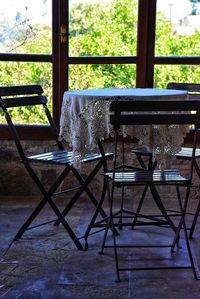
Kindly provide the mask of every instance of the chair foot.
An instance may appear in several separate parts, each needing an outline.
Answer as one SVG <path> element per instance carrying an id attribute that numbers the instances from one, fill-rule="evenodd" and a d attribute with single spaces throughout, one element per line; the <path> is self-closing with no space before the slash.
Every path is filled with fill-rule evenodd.
<path id="1" fill-rule="evenodd" d="M 13 241 L 11 242 L 13 242 L 21 238 L 22 234 L 20 233 L 21 234 L 17 233 L 13 239 Z"/>
<path id="2" fill-rule="evenodd" d="M 118 277 L 115 281 L 116 283 L 120 283 L 121 281 Z"/>
<path id="3" fill-rule="evenodd" d="M 189 237 L 189 239 L 193 239 L 193 232 L 190 228 Z"/>
<path id="4" fill-rule="evenodd" d="M 175 252 L 174 246 L 172 249 L 171 247 L 171 253 L 174 254 Z"/>
<path id="5" fill-rule="evenodd" d="M 175 248 L 175 244 L 173 247 L 172 245 L 171 252 L 171 253 L 175 253 L 176 252 Z M 181 250 L 182 248 L 182 246 L 178 244 L 177 243 L 176 247 Z"/>
<path id="6" fill-rule="evenodd" d="M 86 239 L 85 240 L 85 244 L 84 251 L 87 251 L 89 246 L 88 247 L 88 243 Z"/>
<path id="7" fill-rule="evenodd" d="M 55 226 L 59 226 L 60 222 L 59 220 L 56 220 L 53 225 Z"/>

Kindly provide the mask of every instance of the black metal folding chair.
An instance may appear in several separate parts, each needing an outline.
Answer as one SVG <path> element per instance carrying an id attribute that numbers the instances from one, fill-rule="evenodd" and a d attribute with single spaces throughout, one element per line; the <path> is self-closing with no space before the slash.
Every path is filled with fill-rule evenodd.
<path id="1" fill-rule="evenodd" d="M 184 90 L 188 91 L 188 95 L 190 100 L 193 99 L 200 99 L 200 84 L 190 83 L 189 83 L 170 82 L 167 86 L 168 89 L 173 89 Z M 192 157 L 192 148 L 190 147 L 182 147 L 181 151 L 176 155 L 177 158 L 182 160 L 191 161 Z M 199 202 L 195 211 L 194 210 L 194 215 L 192 223 L 190 229 L 189 233 L 189 237 L 192 238 L 196 225 L 198 217 L 200 210 L 200 200 Z M 200 147 L 196 149 L 195 157 L 193 165 L 196 172 L 200 180 L 200 170 L 198 162 L 198 160 L 200 157 Z M 191 186 L 199 188 L 200 184 L 197 185 L 193 184 Z"/>
<path id="2" fill-rule="evenodd" d="M 49 222 L 44 223 L 30 227 L 31 224 L 47 203 L 49 204 L 56 216 L 56 220 L 49 221 L 55 224 L 62 223 L 67 232 L 78 249 L 83 249 L 81 242 L 72 229 L 65 217 L 74 205 L 83 192 L 87 194 L 94 205 L 103 218 L 107 216 L 99 204 L 99 203 L 91 191 L 88 186 L 102 167 L 105 171 L 107 168 L 107 158 L 112 157 L 112 153 L 104 153 L 103 148 L 99 142 L 100 149 L 99 153 L 88 155 L 79 162 L 83 164 L 93 162 L 95 163 L 91 171 L 85 179 L 75 167 L 75 161 L 77 161 L 77 157 L 73 157 L 72 153 L 65 150 L 62 143 L 59 140 L 58 131 L 52 118 L 49 110 L 47 106 L 47 99 L 43 93 L 43 88 L 39 85 L 24 85 L 22 86 L 8 86 L 0 87 L 0 105 L 5 115 L 6 120 L 20 156 L 21 160 L 30 176 L 41 192 L 43 197 L 31 214 L 19 230 L 11 243 L 22 236 L 26 230 L 40 226 Z M 30 156 L 27 156 L 20 140 L 17 128 L 10 112 L 10 108 L 22 107 L 22 106 L 27 108 L 33 106 L 41 106 L 45 113 L 52 132 L 52 139 L 54 139 L 56 143 L 56 150 L 51 152 L 45 152 Z M 47 190 L 40 178 L 36 173 L 37 163 L 42 163 L 46 165 L 52 164 L 61 166 L 61 170 L 51 187 Z M 72 190 L 75 192 L 62 212 L 60 211 L 55 203 L 54 198 Z M 69 174 L 73 174 L 78 183 L 78 187 L 69 188 L 59 191 L 58 189 Z M 105 194 L 105 185 L 102 186 L 101 202 L 103 201 Z"/>
<path id="3" fill-rule="evenodd" d="M 115 101 L 111 103 L 110 109 L 112 113 L 110 117 L 110 121 L 114 128 L 115 133 L 113 170 L 105 173 L 107 180 L 108 195 L 110 211 L 110 216 L 109 221 L 102 244 L 101 253 L 103 253 L 105 248 L 113 248 L 114 252 L 117 276 L 117 280 L 120 281 L 120 271 L 139 270 L 149 269 L 153 270 L 158 269 L 188 268 L 192 269 L 195 278 L 199 279 L 197 266 L 193 257 L 186 227 L 185 218 L 189 198 L 192 179 L 192 172 L 195 155 L 197 140 L 197 131 L 200 127 L 200 101 L 196 100 L 187 101 L 181 100 L 175 100 L 165 101 L 153 100 L 151 101 Z M 188 177 L 183 176 L 178 169 L 169 169 L 159 170 L 145 169 L 124 171 L 117 169 L 118 161 L 118 147 L 120 143 L 118 130 L 121 125 L 154 125 L 180 125 L 191 124 L 195 125 L 192 156 Z M 151 223 L 147 224 L 161 228 L 168 227 L 172 230 L 173 234 L 171 244 L 146 244 L 126 245 L 118 242 L 118 236 L 113 232 L 115 227 L 119 225 L 115 213 L 114 205 L 115 203 L 116 188 L 127 186 L 144 186 L 148 185 L 154 199 L 159 207 L 160 215 L 150 217 Z M 178 265 L 172 259 L 172 266 L 163 265 L 146 267 L 123 267 L 119 265 L 119 249 L 123 248 L 123 252 L 128 247 L 129 251 L 131 247 L 151 247 L 155 248 L 170 247 L 172 253 L 179 244 L 181 231 L 183 231 L 188 255 L 190 263 L 188 266 Z M 169 214 L 165 208 L 164 204 L 159 191 L 158 186 L 175 187 L 177 198 L 176 204 L 180 207 L 178 212 Z M 112 228 L 111 233 L 112 233 L 113 245 L 107 244 L 107 236 L 110 227 Z M 129 222 L 126 216 L 124 225 L 132 226 L 132 214 Z M 135 216 L 139 218 L 145 217 L 141 214 L 136 213 Z M 183 189 L 185 193 L 181 193 Z"/>
<path id="4" fill-rule="evenodd" d="M 190 100 L 199 99 L 200 99 L 200 84 L 194 83 L 171 82 L 167 84 L 167 89 L 183 90 L 188 91 L 188 96 Z M 148 168 L 155 168 L 156 164 L 156 160 L 153 164 L 152 161 L 152 152 L 148 151 L 145 147 L 141 149 L 135 149 L 131 151 L 136 155 L 136 156 L 139 163 L 142 168 L 146 169 L 147 167 L 145 163 L 144 158 L 147 158 L 148 164 Z M 192 157 L 192 147 L 182 147 L 181 151 L 180 152 L 176 154 L 177 159 L 181 159 L 187 161 L 191 161 Z M 191 225 L 189 229 L 189 237 L 192 238 L 196 225 L 200 211 L 200 200 L 199 202 L 196 209 L 193 213 L 189 213 L 193 216 L 193 220 Z M 198 162 L 198 160 L 200 157 L 200 148 L 197 148 L 195 153 L 195 157 L 194 161 L 193 166 L 200 180 L 200 170 Z M 146 187 L 144 194 L 138 206 L 138 213 L 139 213 L 142 207 L 143 203 L 146 193 L 148 187 Z M 192 186 L 195 187 L 199 188 L 199 184 L 197 185 L 196 186 L 193 182 Z"/>

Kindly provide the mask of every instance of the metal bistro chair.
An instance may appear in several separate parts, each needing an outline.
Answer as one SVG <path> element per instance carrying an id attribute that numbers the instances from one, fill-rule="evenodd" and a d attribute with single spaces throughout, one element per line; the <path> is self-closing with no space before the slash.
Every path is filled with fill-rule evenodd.
<path id="1" fill-rule="evenodd" d="M 24 85 L 20 86 L 6 86 L 0 87 L 0 105 L 5 115 L 6 120 L 15 143 L 21 160 L 30 176 L 39 189 L 43 197 L 31 214 L 18 231 L 10 245 L 17 239 L 21 238 L 26 230 L 37 227 L 50 222 L 54 222 L 56 224 L 62 223 L 67 232 L 77 248 L 82 250 L 83 246 L 65 218 L 82 193 L 85 191 L 96 208 L 99 206 L 99 203 L 91 191 L 88 186 L 101 168 L 107 170 L 106 159 L 113 156 L 110 152 L 105 154 L 101 146 L 99 153 L 88 155 L 80 163 L 85 163 L 96 162 L 85 180 L 74 165 L 75 160 L 72 153 L 65 150 L 62 143 L 58 140 L 58 131 L 47 107 L 47 99 L 43 92 L 41 85 Z M 45 152 L 30 156 L 27 156 L 20 140 L 17 128 L 10 112 L 10 108 L 23 107 L 28 108 L 34 106 L 41 106 L 46 114 L 52 133 L 52 139 L 54 139 L 56 143 L 56 150 L 51 152 Z M 52 164 L 61 166 L 61 170 L 55 181 L 49 189 L 43 185 L 43 183 L 36 173 L 37 165 L 39 163 L 46 165 Z M 47 202 L 49 204 L 56 216 L 56 220 L 51 221 L 33 226 L 30 226 L 33 221 L 43 208 L 44 208 Z M 75 192 L 62 212 L 59 210 L 53 199 L 58 196 L 70 191 L 74 191 Z M 78 186 L 59 191 L 58 189 L 68 175 L 73 175 L 78 182 Z M 99 211 L 103 218 L 106 218 L 106 215 L 100 206 Z M 105 186 L 103 186 L 101 198 L 102 202 L 105 195 Z"/>
<path id="2" fill-rule="evenodd" d="M 200 84 L 190 83 L 189 83 L 170 82 L 167 86 L 168 89 L 173 89 L 184 90 L 188 91 L 188 95 L 190 100 L 192 99 L 196 99 L 200 100 Z M 182 147 L 181 151 L 176 155 L 177 158 L 182 160 L 191 161 L 192 157 L 192 147 Z M 194 215 L 192 223 L 189 232 L 189 237 L 192 238 L 196 225 L 198 217 L 200 210 L 200 200 L 199 202 L 195 211 L 194 210 Z M 200 157 L 200 148 L 197 148 L 196 151 L 193 166 L 200 180 L 200 169 L 198 164 L 198 160 Z M 199 183 L 198 186 L 192 184 L 193 187 L 198 187 L 199 189 Z"/>
<path id="3" fill-rule="evenodd" d="M 120 271 L 139 270 L 149 269 L 153 270 L 157 269 L 188 268 L 192 268 L 195 279 L 199 279 L 197 266 L 194 261 L 190 246 L 185 220 L 185 216 L 190 192 L 192 177 L 192 170 L 195 157 L 195 153 L 197 140 L 197 130 L 200 126 L 200 101 L 196 100 L 186 101 L 173 100 L 167 101 L 151 100 L 153 101 L 115 101 L 111 103 L 110 109 L 112 113 L 109 120 L 114 127 L 115 136 L 114 147 L 114 154 L 113 171 L 109 171 L 104 174 L 107 179 L 107 183 L 110 214 L 109 222 L 103 240 L 101 251 L 102 254 L 105 248 L 113 248 L 114 252 L 117 276 L 117 281 L 120 281 Z M 175 169 L 156 170 L 146 169 L 123 171 L 117 169 L 118 159 L 119 134 L 118 131 L 121 125 L 151 125 L 153 124 L 157 125 L 182 124 L 195 124 L 193 149 L 190 170 L 188 177 L 182 176 L 179 170 Z M 161 207 L 160 212 L 160 216 L 152 217 L 152 224 L 165 230 L 167 226 L 173 231 L 172 242 L 169 244 L 144 244 L 130 245 L 122 244 L 117 240 L 121 237 L 113 233 L 115 227 L 119 225 L 115 220 L 116 216 L 114 210 L 116 188 L 127 186 L 145 186 L 148 185 L 154 199 Z M 147 267 L 121 267 L 119 261 L 119 249 L 123 249 L 123 253 L 126 248 L 137 247 L 141 248 L 154 247 L 170 247 L 172 253 L 178 245 L 181 233 L 183 232 L 190 263 L 190 266 L 175 265 L 173 257 L 172 261 L 173 265 L 167 266 L 166 265 Z M 157 186 L 174 186 L 176 191 L 177 199 L 176 203 L 179 207 L 179 211 L 175 213 L 169 214 L 165 208 L 160 194 L 158 190 Z M 113 241 L 113 245 L 108 243 L 108 233 L 110 226 Z M 126 226 L 132 226 L 132 216 L 130 223 L 126 217 Z M 136 214 L 137 219 L 144 215 Z M 189 113 L 194 110 L 194 114 Z M 179 220 L 175 226 L 175 221 Z M 130 230 L 125 233 L 130 233 Z"/>
<path id="4" fill-rule="evenodd" d="M 171 89 L 182 90 L 188 91 L 189 100 L 196 99 L 200 99 L 200 84 L 194 83 L 185 83 L 175 82 L 171 82 L 167 84 L 167 89 Z M 146 149 L 142 149 L 135 149 L 131 151 L 136 155 L 136 156 L 139 163 L 142 168 L 146 169 L 155 168 L 156 164 L 156 160 L 153 165 L 153 163 L 152 162 L 152 153 Z M 187 161 L 191 161 L 192 157 L 192 147 L 182 147 L 181 151 L 177 154 L 176 155 L 177 159 L 181 159 Z M 194 216 L 193 219 L 192 223 L 189 229 L 189 237 L 192 238 L 196 225 L 198 218 L 198 217 L 200 210 L 200 200 L 199 202 L 196 209 L 193 213 L 189 213 Z M 198 160 L 200 157 L 200 148 L 197 148 L 196 151 L 193 166 L 200 180 L 200 169 L 198 164 Z M 144 190 L 144 192 L 140 202 L 138 206 L 138 213 L 139 213 L 142 207 L 143 203 L 148 187 L 147 185 Z M 143 158 L 146 157 L 148 162 L 148 166 L 147 167 Z M 197 186 L 193 184 L 192 184 L 193 187 L 198 187 L 199 189 L 199 185 Z"/>

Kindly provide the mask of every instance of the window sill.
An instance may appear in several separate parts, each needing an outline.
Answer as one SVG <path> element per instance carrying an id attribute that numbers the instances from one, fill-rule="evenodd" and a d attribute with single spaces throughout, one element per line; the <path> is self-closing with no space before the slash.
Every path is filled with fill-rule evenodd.
<path id="1" fill-rule="evenodd" d="M 25 140 L 48 140 L 55 139 L 52 137 L 52 133 L 50 127 L 50 126 L 41 125 L 18 125 L 17 128 L 18 133 L 20 137 L 20 139 Z M 8 140 L 13 139 L 10 133 L 9 129 L 7 125 L 0 125 L 0 139 L 3 140 Z"/>

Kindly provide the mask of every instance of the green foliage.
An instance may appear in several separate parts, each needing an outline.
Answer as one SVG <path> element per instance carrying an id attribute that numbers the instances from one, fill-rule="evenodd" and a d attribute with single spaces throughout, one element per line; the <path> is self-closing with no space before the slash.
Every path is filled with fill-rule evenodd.
<path id="1" fill-rule="evenodd" d="M 135 87 L 135 69 L 136 69 L 135 65 L 74 65 L 70 67 L 69 80 L 70 89 L 78 89 L 97 88 L 120 87 Z"/>
<path id="2" fill-rule="evenodd" d="M 136 56 L 137 34 L 137 11 L 136 2 L 131 0 L 124 0 L 122 1 L 114 0 L 106 3 L 105 2 L 89 4 L 83 3 L 75 5 L 70 12 L 70 56 Z M 91 65 L 87 66 L 83 65 L 75 66 L 70 66 L 70 89 L 77 89 L 101 87 L 131 87 L 135 86 L 136 76 L 136 67 L 132 65 Z M 162 13 L 157 12 L 156 43 L 155 47 L 157 56 L 199 56 L 200 50 L 200 44 L 199 42 L 200 34 L 197 30 L 193 35 L 177 35 L 173 26 L 165 17 Z M 169 81 L 198 82 L 200 69 L 196 66 L 174 65 L 155 66 L 155 78 L 154 85 L 157 87 L 165 87 Z"/>
<path id="3" fill-rule="evenodd" d="M 187 35 L 177 35 L 173 26 L 169 21 L 168 22 L 160 12 L 157 15 L 156 40 L 155 46 L 156 52 L 156 56 L 199 56 L 200 52 L 200 44 L 199 42 L 200 38 L 200 32 L 196 30 L 193 34 Z M 197 66 L 189 65 L 156 65 L 154 75 L 154 86 L 156 87 L 165 88 L 168 82 L 175 81 L 184 82 L 199 83 L 200 73 L 200 68 Z"/>
<path id="4" fill-rule="evenodd" d="M 137 21 L 136 14 L 137 8 L 134 1 L 127 0 L 121 1 L 114 0 L 107 3 L 106 1 L 106 7 L 104 2 L 89 4 L 83 3 L 75 5 L 70 12 L 70 56 L 76 56 L 136 56 L 137 28 Z M 70 89 L 92 88 L 99 87 L 126 87 L 135 85 L 135 66 L 125 65 L 118 65 L 104 65 L 74 66 L 70 67 Z"/>
<path id="5" fill-rule="evenodd" d="M 177 35 L 175 29 L 171 23 L 165 19 L 164 15 L 158 12 L 157 16 L 156 37 L 156 41 L 155 45 L 156 53 L 157 56 L 199 56 L 200 52 L 200 41 L 199 43 L 200 36 L 200 32 L 196 30 L 193 34 Z"/>
<path id="6" fill-rule="evenodd" d="M 43 88 L 45 93 L 48 97 L 49 100 L 48 103 L 50 110 L 52 106 L 52 96 L 51 98 L 52 90 L 52 77 L 51 72 L 52 66 L 48 63 L 12 62 L 0 62 L 0 78 L 1 86 L 6 85 L 40 84 Z M 42 124 L 46 123 L 45 115 L 36 109 L 38 108 L 30 109 L 24 109 L 20 107 L 17 109 L 15 109 L 15 113 L 13 112 L 11 113 L 15 116 L 15 120 L 19 123 L 38 124 Z M 0 122 L 5 123 L 4 117 L 0 115 Z"/>
<path id="7" fill-rule="evenodd" d="M 136 55 L 136 35 L 137 31 L 136 9 L 135 2 L 128 0 L 121 1 L 113 0 L 106 5 L 102 3 L 86 4 L 82 3 L 77 5 L 72 8 L 70 16 L 70 56 L 107 56 Z"/>
<path id="8" fill-rule="evenodd" d="M 52 106 L 52 66 L 50 63 L 22 62 L 0 62 L 0 82 L 1 86 L 6 85 L 40 84 L 41 84 L 43 88 L 45 93 L 48 97 L 48 105 L 51 110 Z M 26 41 L 25 43 L 18 41 L 15 45 L 21 45 L 16 49 L 18 53 L 40 53 L 47 54 L 51 52 L 51 28 L 47 26 L 43 25 L 35 25 L 32 29 L 32 33 Z M 15 119 L 18 123 L 35 124 L 46 124 L 46 119 L 44 114 L 37 110 L 37 107 L 33 108 L 25 109 L 21 107 L 12 112 Z M 4 117 L 0 113 L 0 123 L 5 123 Z"/>

